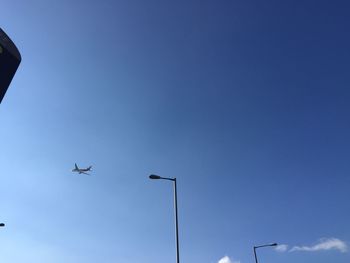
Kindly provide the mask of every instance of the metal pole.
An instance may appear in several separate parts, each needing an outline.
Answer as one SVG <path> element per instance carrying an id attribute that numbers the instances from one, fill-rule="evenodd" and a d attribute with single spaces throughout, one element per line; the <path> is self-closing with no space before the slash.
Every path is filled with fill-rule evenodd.
<path id="1" fill-rule="evenodd" d="M 254 249 L 252 250 L 254 250 L 255 262 L 258 263 L 258 261 L 256 253 L 256 248 L 254 245 Z"/>
<path id="2" fill-rule="evenodd" d="M 148 177 L 151 179 L 160 179 L 173 181 L 174 185 L 174 200 L 175 224 L 175 228 L 176 246 L 176 263 L 178 263 L 180 262 L 179 251 L 179 243 L 178 224 L 178 217 L 177 198 L 177 187 L 176 178 L 169 178 L 163 177 L 156 175 L 152 174 Z"/>
<path id="3" fill-rule="evenodd" d="M 174 185 L 174 200 L 175 218 L 175 222 L 176 240 L 176 263 L 179 263 L 179 243 L 178 226 L 178 216 L 177 199 L 177 189 L 176 178 L 173 179 Z"/>

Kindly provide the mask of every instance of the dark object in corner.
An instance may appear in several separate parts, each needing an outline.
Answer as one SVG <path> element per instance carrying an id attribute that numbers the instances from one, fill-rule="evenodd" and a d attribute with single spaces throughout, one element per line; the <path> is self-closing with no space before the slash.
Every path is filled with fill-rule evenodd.
<path id="1" fill-rule="evenodd" d="M 0 27 L 0 104 L 12 80 L 21 61 L 21 56 L 16 46 L 3 30 Z"/>

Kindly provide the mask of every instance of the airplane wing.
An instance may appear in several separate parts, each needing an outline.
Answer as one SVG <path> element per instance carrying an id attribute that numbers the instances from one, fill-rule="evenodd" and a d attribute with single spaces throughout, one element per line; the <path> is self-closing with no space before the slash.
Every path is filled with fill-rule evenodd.
<path id="1" fill-rule="evenodd" d="M 0 83 L 0 104 L 2 100 L 21 62 L 21 56 L 16 46 L 2 29 L 0 27 L 0 70 L 1 74 Z"/>

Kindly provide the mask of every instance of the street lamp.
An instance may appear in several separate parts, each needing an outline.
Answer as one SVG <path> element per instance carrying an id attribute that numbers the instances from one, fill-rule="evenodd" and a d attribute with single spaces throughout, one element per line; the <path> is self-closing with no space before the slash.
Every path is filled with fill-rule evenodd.
<path id="1" fill-rule="evenodd" d="M 268 244 L 256 246 L 253 247 L 255 259 L 255 262 L 258 263 L 258 261 L 256 251 L 257 248 L 266 247 L 275 246 L 279 245 L 276 243 L 270 243 L 272 244 Z"/>
<path id="2" fill-rule="evenodd" d="M 160 179 L 173 181 L 174 189 L 174 201 L 175 219 L 175 226 L 176 244 L 176 263 L 179 263 L 179 244 L 178 225 L 178 218 L 177 199 L 177 189 L 176 178 L 167 178 L 152 174 L 148 177 L 151 179 Z"/>

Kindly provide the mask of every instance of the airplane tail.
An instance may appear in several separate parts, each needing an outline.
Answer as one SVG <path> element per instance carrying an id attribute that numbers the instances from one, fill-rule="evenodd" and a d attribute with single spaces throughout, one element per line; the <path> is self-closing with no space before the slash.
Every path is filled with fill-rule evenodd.
<path id="1" fill-rule="evenodd" d="M 90 171 L 92 167 L 93 166 L 89 166 L 88 169 Z"/>
<path id="2" fill-rule="evenodd" d="M 75 169 L 78 170 L 79 169 L 76 163 L 75 164 Z"/>

